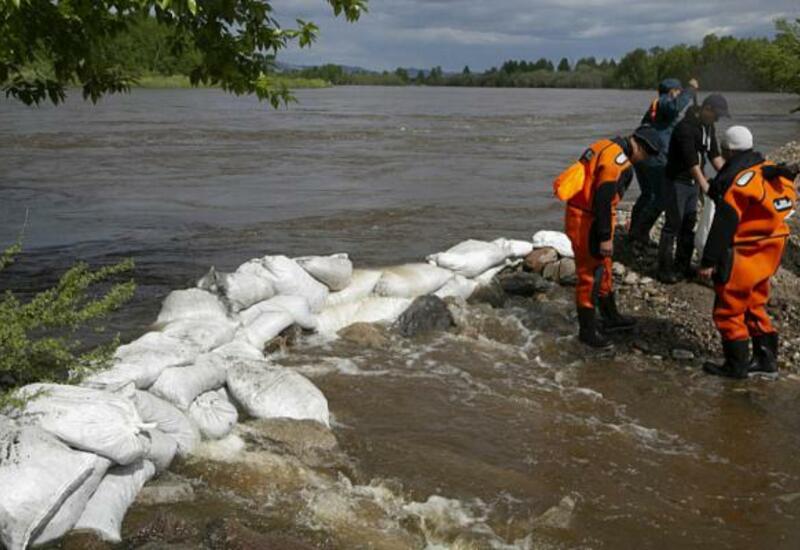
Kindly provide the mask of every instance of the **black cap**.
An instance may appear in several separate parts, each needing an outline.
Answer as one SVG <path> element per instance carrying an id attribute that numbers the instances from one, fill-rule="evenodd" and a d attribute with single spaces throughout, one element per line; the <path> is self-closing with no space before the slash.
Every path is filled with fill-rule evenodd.
<path id="1" fill-rule="evenodd" d="M 727 101 L 723 95 L 719 94 L 710 94 L 703 102 L 703 107 L 708 107 L 712 109 L 719 118 L 726 117 L 730 118 L 730 114 Z"/>
<path id="2" fill-rule="evenodd" d="M 658 132 L 652 126 L 641 126 L 634 131 L 633 136 L 635 138 L 645 147 L 650 155 L 654 155 L 658 154 L 663 146 L 662 140 Z"/>

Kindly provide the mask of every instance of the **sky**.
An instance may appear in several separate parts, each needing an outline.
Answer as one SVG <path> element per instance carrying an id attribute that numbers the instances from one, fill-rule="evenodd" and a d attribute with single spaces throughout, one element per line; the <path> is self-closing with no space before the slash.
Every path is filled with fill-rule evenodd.
<path id="1" fill-rule="evenodd" d="M 572 60 L 587 56 L 618 58 L 637 47 L 669 46 L 679 43 L 699 43 L 707 33 L 730 34 L 738 37 L 773 36 L 774 19 L 800 17 L 800 0 L 622 0 L 368 0 L 369 12 L 354 24 L 335 19 L 326 0 L 273 0 L 274 13 L 283 26 L 290 27 L 297 17 L 315 22 L 321 29 L 320 38 L 310 50 L 293 48 L 280 53 L 279 60 L 287 63 L 307 65 L 334 63 L 389 71 L 399 66 L 421 68 L 441 66 L 446 70 L 460 70 L 467 64 L 474 70 L 485 70 L 508 59 L 568 58 Z"/>

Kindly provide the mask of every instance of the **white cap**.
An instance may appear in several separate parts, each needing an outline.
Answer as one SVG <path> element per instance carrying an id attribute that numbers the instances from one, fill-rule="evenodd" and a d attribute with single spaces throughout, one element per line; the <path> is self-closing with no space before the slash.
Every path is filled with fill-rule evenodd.
<path id="1" fill-rule="evenodd" d="M 753 136 L 750 130 L 743 126 L 732 126 L 726 130 L 722 142 L 723 147 L 731 151 L 745 151 L 753 148 Z"/>

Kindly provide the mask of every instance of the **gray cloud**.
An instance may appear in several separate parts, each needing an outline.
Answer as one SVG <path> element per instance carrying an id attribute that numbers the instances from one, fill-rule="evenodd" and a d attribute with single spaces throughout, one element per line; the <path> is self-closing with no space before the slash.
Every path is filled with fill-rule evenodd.
<path id="1" fill-rule="evenodd" d="M 653 0 L 417 0 L 370 0 L 368 14 L 354 25 L 333 18 L 327 3 L 322 0 L 274 0 L 276 17 L 288 25 L 297 17 L 315 21 L 321 28 L 320 40 L 309 50 L 290 50 L 283 53 L 281 60 L 302 64 L 330 62 L 380 69 L 391 69 L 397 66 L 429 67 L 440 64 L 447 69 L 458 69 L 466 65 L 482 70 L 511 58 L 575 58 L 592 55 L 596 57 L 618 57 L 637 47 L 670 46 L 679 43 L 698 43 L 707 33 L 730 34 L 741 37 L 771 35 L 775 18 L 800 16 L 797 0 L 715 0 L 666 2 Z"/>

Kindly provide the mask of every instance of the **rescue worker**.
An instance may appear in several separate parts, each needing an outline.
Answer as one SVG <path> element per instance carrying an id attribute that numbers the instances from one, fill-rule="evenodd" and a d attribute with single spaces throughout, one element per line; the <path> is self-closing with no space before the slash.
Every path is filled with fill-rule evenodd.
<path id="1" fill-rule="evenodd" d="M 566 212 L 566 232 L 572 243 L 577 271 L 576 300 L 580 330 L 579 337 L 581 342 L 596 348 L 610 348 L 611 344 L 598 330 L 595 315 L 595 307 L 599 308 L 604 332 L 632 329 L 635 324 L 635 320 L 623 316 L 618 312 L 612 287 L 612 271 L 613 239 L 616 217 L 616 206 L 629 186 L 633 175 L 632 164 L 658 154 L 661 147 L 657 130 L 650 127 L 641 127 L 627 138 L 604 139 L 595 143 L 585 151 L 580 161 L 585 167 L 586 178 L 579 192 L 567 201 Z"/>
<path id="2" fill-rule="evenodd" d="M 691 107 L 673 131 L 669 147 L 666 169 L 665 200 L 666 220 L 659 242 L 658 277 L 661 282 L 668 284 L 676 283 L 683 277 L 692 278 L 691 263 L 694 247 L 694 230 L 697 218 L 699 192 L 708 193 L 708 181 L 704 173 L 706 161 L 709 160 L 715 169 L 719 170 L 724 162 L 721 156 L 716 136 L 715 123 L 722 117 L 730 117 L 727 101 L 722 95 L 712 94 L 703 101 L 702 107 Z"/>
<path id="3" fill-rule="evenodd" d="M 790 232 L 786 219 L 794 213 L 797 198 L 793 180 L 797 177 L 797 170 L 773 164 L 753 149 L 753 136 L 747 128 L 735 125 L 726 132 L 723 143 L 723 153 L 726 163 L 712 184 L 710 196 L 714 199 L 717 209 L 701 262 L 700 277 L 714 279 L 716 296 L 712 318 L 722 338 L 725 361 L 723 365 L 705 363 L 704 370 L 711 374 L 735 378 L 746 378 L 749 372 L 777 373 L 778 335 L 766 310 L 770 292 L 770 280 L 780 265 L 785 244 Z M 753 356 L 750 355 L 750 340 L 753 344 Z"/>
<path id="4" fill-rule="evenodd" d="M 688 88 L 683 89 L 680 79 L 669 78 L 662 81 L 659 86 L 658 97 L 654 99 L 641 121 L 641 125 L 653 126 L 658 132 L 663 146 L 658 154 L 634 165 L 635 174 L 640 188 L 640 195 L 632 208 L 629 238 L 634 244 L 649 245 L 651 229 L 664 210 L 664 200 L 663 196 L 668 147 L 673 130 L 680 120 L 681 116 L 692 101 L 696 99 L 696 95 L 699 85 L 696 79 L 690 79 Z"/>

